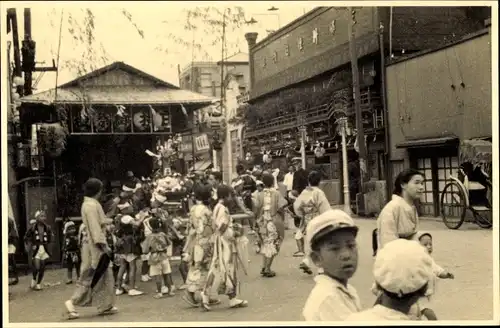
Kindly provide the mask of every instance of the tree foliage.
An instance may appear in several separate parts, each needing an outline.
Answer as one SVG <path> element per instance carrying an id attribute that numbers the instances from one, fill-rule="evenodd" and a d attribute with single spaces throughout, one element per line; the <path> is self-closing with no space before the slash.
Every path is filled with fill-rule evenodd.
<path id="1" fill-rule="evenodd" d="M 223 25 L 225 28 L 225 55 L 237 52 L 241 43 L 243 35 L 242 29 L 246 22 L 244 9 L 238 6 L 232 7 L 219 7 L 207 6 L 184 9 L 181 18 L 182 29 L 183 33 L 179 35 L 172 33 L 167 33 L 164 37 L 173 42 L 182 49 L 194 51 L 197 58 L 211 61 L 220 59 L 220 57 L 214 59 L 209 52 L 219 45 L 220 47 L 223 37 Z M 170 49 L 166 48 L 162 45 L 158 45 L 157 50 L 168 53 Z M 169 25 L 173 23 L 170 19 L 162 23 Z M 218 53 L 223 54 L 219 51 Z"/>
<path id="2" fill-rule="evenodd" d="M 94 12 L 88 8 L 81 8 L 77 10 L 58 12 L 53 8 L 50 14 L 50 23 L 53 28 L 58 31 L 61 17 L 63 14 L 63 23 L 62 38 L 70 37 L 72 43 L 65 46 L 80 50 L 82 54 L 78 57 L 65 57 L 60 59 L 59 66 L 60 70 L 68 70 L 80 76 L 81 76 L 109 63 L 109 54 L 102 42 L 96 39 L 96 30 L 105 27 L 105 22 L 100 22 L 103 24 L 98 24 L 98 20 Z M 131 13 L 124 9 L 119 9 L 116 13 L 125 18 L 134 28 L 140 37 L 144 39 L 145 35 L 144 31 L 136 24 Z M 52 47 L 52 56 L 57 57 L 56 50 Z"/>

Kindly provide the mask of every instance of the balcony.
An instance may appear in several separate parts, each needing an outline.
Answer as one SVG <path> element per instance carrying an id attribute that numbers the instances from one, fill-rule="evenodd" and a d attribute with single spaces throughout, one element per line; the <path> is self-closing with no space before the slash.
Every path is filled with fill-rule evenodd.
<path id="1" fill-rule="evenodd" d="M 257 128 L 250 129 L 247 133 L 247 137 L 253 137 L 264 134 L 273 133 L 284 130 L 296 128 L 301 124 L 307 125 L 327 120 L 331 118 L 336 111 L 346 111 L 349 117 L 355 114 L 353 98 L 349 96 L 344 97 L 331 97 L 334 99 L 332 102 L 311 108 L 301 112 L 304 118 L 304 122 L 300 123 L 297 119 L 297 113 L 290 113 L 259 123 Z M 373 125 L 375 129 L 379 128 L 383 126 L 382 108 L 382 103 L 380 93 L 372 88 L 366 88 L 361 91 L 361 111 L 365 113 L 373 113 Z M 344 88 L 343 93 L 346 92 Z"/>

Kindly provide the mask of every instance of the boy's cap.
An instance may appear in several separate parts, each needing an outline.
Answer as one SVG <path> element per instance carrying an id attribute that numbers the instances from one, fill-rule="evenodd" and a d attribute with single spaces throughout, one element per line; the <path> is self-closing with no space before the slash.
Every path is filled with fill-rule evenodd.
<path id="1" fill-rule="evenodd" d="M 332 209 L 327 211 L 320 215 L 312 219 L 308 224 L 306 230 L 306 236 L 308 240 L 308 244 L 312 247 L 312 241 L 327 234 L 337 230 L 344 229 L 350 229 L 356 231 L 357 233 L 358 229 L 353 220 L 348 214 L 341 210 L 336 209 Z"/>
<path id="2" fill-rule="evenodd" d="M 377 253 L 373 269 L 373 272 L 375 280 L 381 288 L 400 297 L 417 291 L 430 281 L 433 275 L 432 266 L 432 259 L 422 246 L 415 240 L 398 239 L 388 243 L 381 249 Z"/>

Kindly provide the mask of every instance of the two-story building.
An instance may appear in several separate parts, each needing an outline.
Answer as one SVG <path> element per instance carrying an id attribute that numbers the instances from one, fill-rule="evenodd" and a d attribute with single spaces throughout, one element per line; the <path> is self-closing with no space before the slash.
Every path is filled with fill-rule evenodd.
<path id="1" fill-rule="evenodd" d="M 422 200 L 422 213 L 426 215 L 438 216 L 440 212 L 439 198 L 451 175 L 455 175 L 459 166 L 459 141 L 464 140 L 482 138 L 491 140 L 492 134 L 492 67 L 491 28 L 486 28 L 454 42 L 389 63 L 386 69 L 387 85 L 387 101 L 390 125 L 390 162 L 392 170 L 392 178 L 404 168 L 413 167 L 425 173 L 425 193 Z"/>
<path id="2" fill-rule="evenodd" d="M 219 99 L 221 98 L 221 91 L 224 91 L 224 107 L 227 108 L 227 102 L 231 103 L 232 97 L 247 92 L 250 84 L 248 53 L 239 52 L 218 62 L 194 62 L 180 72 L 180 87 Z M 231 113 L 226 113 L 226 109 L 221 110 L 219 101 L 195 112 L 194 140 L 207 140 L 210 144 L 215 131 L 219 131 L 221 141 L 225 136 L 222 127 L 226 127 L 225 122 L 226 116 L 231 117 Z M 192 134 L 186 133 L 183 137 L 183 148 L 186 160 L 191 161 L 193 143 L 195 148 L 194 152 L 196 159 L 194 170 L 204 170 L 214 163 L 216 168 L 223 171 L 226 179 L 230 179 L 228 174 L 229 170 L 228 155 L 224 152 L 228 149 L 224 147 L 219 151 L 214 152 L 211 146 L 201 148 L 197 146 L 200 142 L 192 142 Z M 241 138 L 241 131 L 239 134 L 233 130 L 241 130 L 241 126 L 229 124 L 229 128 L 233 136 L 233 142 L 238 143 L 237 139 Z M 234 158 L 232 167 L 234 172 L 235 165 L 238 156 L 237 151 L 239 145 L 233 146 Z M 221 86 L 221 80 L 222 76 L 224 79 Z M 229 101 L 226 92 L 229 92 Z M 235 110 L 231 107 L 228 111 Z"/>
<path id="3" fill-rule="evenodd" d="M 245 150 L 255 154 L 264 151 L 273 153 L 273 166 L 285 169 L 287 165 L 286 155 L 295 156 L 300 146 L 298 128 L 305 125 L 307 133 L 306 144 L 307 169 L 315 168 L 324 172 L 325 179 L 323 187 L 331 203 L 342 204 L 342 172 L 340 144 L 335 117 L 340 111 L 347 114 L 350 126 L 348 140 L 349 175 L 351 193 L 356 194 L 359 189 L 359 178 L 358 154 L 355 148 L 355 119 L 352 92 L 352 74 L 350 63 L 348 25 L 354 21 L 354 39 L 359 70 L 362 118 L 368 157 L 368 170 L 372 180 L 380 181 L 379 185 L 384 185 L 387 175 L 386 126 L 387 116 L 384 104 L 383 81 L 381 71 L 383 61 L 388 58 L 405 56 L 414 52 L 435 47 L 448 41 L 454 40 L 480 28 L 481 21 L 472 15 L 463 7 L 356 7 L 352 12 L 345 7 L 317 7 L 257 43 L 257 33 L 246 33 L 249 49 L 251 87 L 249 105 L 245 107 L 247 122 L 245 137 Z M 318 143 L 326 152 L 321 156 L 314 154 Z"/>

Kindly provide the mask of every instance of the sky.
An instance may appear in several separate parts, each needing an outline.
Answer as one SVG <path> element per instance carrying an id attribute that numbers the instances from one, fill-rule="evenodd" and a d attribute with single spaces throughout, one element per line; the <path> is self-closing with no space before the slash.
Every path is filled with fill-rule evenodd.
<path id="1" fill-rule="evenodd" d="M 227 30 L 228 57 L 238 51 L 248 52 L 248 47 L 244 36 L 245 32 L 259 32 L 258 41 L 267 35 L 266 30 L 275 30 L 287 24 L 317 6 L 304 2 L 168 2 L 91 2 L 33 2 L 25 4 L 16 1 L 9 4 L 4 3 L 2 7 L 17 8 L 20 41 L 24 38 L 23 7 L 30 7 L 32 19 L 32 37 L 37 43 L 36 56 L 37 66 L 51 66 L 52 59 L 57 60 L 57 52 L 60 35 L 61 43 L 59 55 L 60 69 L 57 81 L 58 85 L 78 77 L 78 73 L 65 67 L 62 63 L 79 62 L 85 47 L 82 42 L 74 41 L 70 29 L 76 30 L 75 26 L 83 26 L 86 8 L 90 8 L 95 17 L 95 26 L 94 30 L 96 55 L 100 55 L 105 51 L 108 55 L 107 65 L 118 60 L 178 86 L 178 65 L 182 68 L 190 64 L 191 60 L 202 61 L 209 59 L 216 61 L 221 60 L 221 49 L 220 42 L 212 46 L 207 39 L 214 40 L 214 35 L 206 36 L 201 30 L 194 34 L 195 41 L 204 47 L 205 55 L 198 51 L 193 51 L 177 44 L 173 39 L 176 38 L 189 43 L 193 41 L 193 33 L 185 30 L 183 26 L 187 18 L 186 9 L 211 6 L 219 8 L 241 6 L 245 12 L 246 21 L 253 17 L 258 23 L 244 26 L 236 30 Z M 38 81 L 34 94 L 56 86 L 56 73 L 47 71 L 40 78 L 40 73 L 35 73 L 33 81 Z M 144 32 L 144 39 L 140 36 L 133 24 L 121 13 L 123 8 L 131 14 L 133 23 Z M 10 33 L 7 39 L 3 39 L 2 46 L 13 39 Z M 271 6 L 277 7 L 278 11 L 267 11 Z M 61 14 L 63 18 L 60 33 Z M 77 23 L 69 24 L 70 16 L 72 21 Z M 98 67 L 105 66 L 99 63 Z"/>

